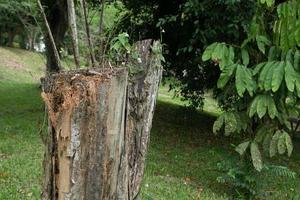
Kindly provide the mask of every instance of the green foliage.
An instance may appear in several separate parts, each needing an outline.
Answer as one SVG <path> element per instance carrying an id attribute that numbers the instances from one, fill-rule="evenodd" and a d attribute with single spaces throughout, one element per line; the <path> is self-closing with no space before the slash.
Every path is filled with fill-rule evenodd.
<path id="1" fill-rule="evenodd" d="M 222 41 L 233 44 L 237 44 L 241 42 L 246 29 L 254 11 L 255 5 L 255 0 L 244 1 L 236 0 L 206 0 L 202 1 L 188 0 L 179 1 L 167 0 L 156 0 L 152 1 L 140 0 L 123 0 L 126 13 L 117 28 L 119 32 L 128 32 L 133 40 L 139 40 L 145 38 L 151 38 L 160 39 L 166 46 L 164 56 L 166 61 L 164 67 L 165 71 L 164 76 L 175 77 L 178 81 L 170 88 L 176 88 L 184 100 L 188 100 L 191 106 L 195 108 L 202 108 L 204 97 L 204 92 L 208 89 L 215 89 L 215 85 L 218 79 L 219 71 L 216 67 L 212 68 L 216 63 L 210 62 L 204 62 L 199 58 L 202 54 L 205 47 L 215 41 Z M 221 51 L 224 46 L 220 45 L 216 48 Z"/>
<path id="2" fill-rule="evenodd" d="M 300 47 L 300 11 L 299 0 L 290 0 L 278 5 L 277 10 L 278 20 L 275 21 L 274 27 L 273 32 L 274 30 L 274 35 L 276 39 L 274 43 L 282 48 L 282 49 L 288 51 L 286 50 L 292 49 L 296 46 Z"/>
<path id="3" fill-rule="evenodd" d="M 263 167 L 262 161 L 262 157 L 257 143 L 256 142 L 252 142 L 250 147 L 251 155 L 252 162 L 254 167 L 257 171 L 261 171 Z"/>
<path id="4" fill-rule="evenodd" d="M 255 113 L 256 114 L 257 114 L 260 119 L 266 115 L 268 112 L 269 117 L 272 119 L 274 119 L 278 112 L 274 101 L 272 97 L 272 96 L 265 94 L 261 95 L 257 95 L 252 102 L 249 108 L 249 117 L 253 117 Z"/>
<path id="5" fill-rule="evenodd" d="M 116 61 L 117 62 L 123 62 L 128 61 L 126 59 L 127 55 L 131 53 L 133 49 L 132 45 L 129 42 L 129 35 L 126 33 L 120 33 L 117 37 L 113 38 L 110 42 L 110 50 L 109 54 L 111 59 Z"/>
<path id="6" fill-rule="evenodd" d="M 0 32 L 2 36 L 7 34 L 6 38 L 0 38 L 0 45 L 12 45 L 9 40 L 13 40 L 15 35 L 19 35 L 19 39 L 24 40 L 24 37 L 29 37 L 32 31 L 36 31 L 37 26 L 35 17 L 38 15 L 38 9 L 37 11 L 36 1 L 32 0 L 21 0 L 23 1 L 15 0 L 9 0 L 11 1 L 4 0 L 0 0 Z M 21 42 L 25 42 L 20 40 L 20 46 L 22 46 Z"/>
<path id="7" fill-rule="evenodd" d="M 220 184 L 221 183 L 228 185 L 231 185 L 235 190 L 235 192 L 236 198 L 240 199 L 244 199 L 246 195 L 247 199 L 251 199 L 259 193 L 258 182 L 257 184 L 258 180 L 255 177 L 253 171 L 249 171 L 247 167 L 248 166 L 242 165 L 239 163 L 235 164 L 226 162 L 221 162 L 217 164 L 218 168 L 218 169 L 224 173 L 224 175 L 218 177 L 217 180 Z"/>
<path id="8" fill-rule="evenodd" d="M 241 156 L 244 155 L 244 154 L 248 148 L 250 144 L 250 141 L 246 141 L 248 142 L 244 142 L 238 145 L 235 149 L 235 151 L 237 151 Z"/>
<path id="9" fill-rule="evenodd" d="M 233 199 L 267 199 L 274 198 L 268 192 L 263 189 L 262 184 L 266 177 L 270 177 L 272 180 L 276 180 L 276 178 L 280 178 L 295 179 L 296 177 L 296 173 L 288 168 L 283 166 L 277 165 L 266 164 L 263 166 L 261 166 L 259 161 L 258 164 L 260 172 L 252 168 L 248 162 L 233 162 L 229 160 L 227 161 L 219 162 L 217 165 L 218 170 L 224 173 L 223 175 L 218 177 L 217 180 L 220 183 L 225 184 L 230 186 L 234 189 L 232 193 L 235 195 Z M 253 153 L 256 157 L 256 153 L 259 153 L 256 148 L 258 147 L 256 143 L 252 143 L 251 145 L 253 149 Z M 250 146 L 249 143 L 245 143 L 245 146 Z"/>
<path id="10" fill-rule="evenodd" d="M 299 113 L 296 111 L 299 106 L 300 94 L 299 47 L 297 39 L 300 28 L 299 20 L 300 6 L 299 0 L 290 0 L 277 5 L 271 0 L 260 0 L 257 4 L 257 10 L 248 32 L 248 38 L 246 38 L 240 47 L 224 43 L 213 43 L 207 47 L 202 56 L 202 60 L 206 61 L 210 60 L 218 65 L 221 72 L 218 82 L 218 87 L 223 93 L 227 93 L 229 88 L 236 88 L 233 94 L 238 97 L 216 121 L 213 128 L 214 133 L 222 131 L 227 135 L 233 133 L 245 133 L 247 136 L 247 142 L 242 143 L 236 147 L 236 151 L 243 156 L 248 153 L 254 167 L 258 171 L 262 171 L 263 167 L 263 162 L 261 150 L 262 149 L 271 157 L 278 155 L 284 155 L 291 156 L 293 149 L 293 142 L 291 138 L 293 131 L 288 121 L 289 116 L 293 116 L 300 117 Z M 246 122 L 246 129 L 240 129 L 236 128 L 239 124 L 232 113 L 247 113 L 249 118 Z M 271 18 L 272 22 L 270 23 L 267 13 L 277 9 L 277 18 Z M 270 24 L 274 23 L 274 29 Z"/>
<path id="11" fill-rule="evenodd" d="M 221 131 L 224 131 L 225 136 L 228 136 L 234 133 L 245 131 L 247 128 L 247 121 L 249 119 L 242 114 L 233 112 L 224 112 L 218 117 L 213 126 L 213 133 L 216 134 Z"/>

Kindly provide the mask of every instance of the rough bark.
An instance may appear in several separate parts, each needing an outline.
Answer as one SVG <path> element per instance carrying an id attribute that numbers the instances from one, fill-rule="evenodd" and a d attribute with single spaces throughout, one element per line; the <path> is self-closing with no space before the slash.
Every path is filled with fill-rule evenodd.
<path id="1" fill-rule="evenodd" d="M 97 71 L 99 72 L 89 71 L 72 72 L 56 74 L 46 78 L 44 86 L 43 98 L 47 105 L 50 123 L 49 128 L 50 133 L 48 138 L 44 165 L 45 173 L 43 187 L 42 199 L 49 200 L 94 200 L 127 199 L 118 197 L 123 197 L 123 194 L 118 194 L 118 184 L 118 179 L 121 167 L 120 159 L 124 149 L 125 120 L 127 73 L 126 69 L 113 69 L 115 70 Z"/>
<path id="2" fill-rule="evenodd" d="M 127 71 L 123 69 L 112 69 L 77 71 L 49 76 L 43 82 L 43 98 L 48 108 L 49 120 L 49 133 L 45 152 L 43 188 L 42 200 L 130 200 L 139 199 L 141 185 L 150 136 L 153 115 L 160 81 L 162 74 L 162 67 L 160 61 L 160 56 L 153 52 L 151 47 L 157 47 L 159 43 L 146 40 L 137 43 L 135 47 L 142 59 L 138 62 L 132 61 L 131 65 L 135 68 L 136 73 L 130 75 L 127 81 Z"/>
<path id="3" fill-rule="evenodd" d="M 68 13 L 70 28 L 71 28 L 72 38 L 73 51 L 74 59 L 76 67 L 77 68 L 81 67 L 80 66 L 79 60 L 80 60 L 79 54 L 78 39 L 78 34 L 76 20 L 76 14 L 75 9 L 74 0 L 68 0 Z"/>
<path id="4" fill-rule="evenodd" d="M 151 49 L 152 47 L 157 48 L 159 44 L 158 42 L 152 43 L 152 40 L 145 40 L 137 43 L 136 45 L 136 49 L 141 57 L 141 62 L 133 64 L 139 68 L 140 73 L 133 74 L 131 75 L 128 87 L 128 103 L 126 125 L 126 133 L 128 144 L 128 153 L 127 151 L 129 166 L 129 195 L 131 200 L 139 199 L 142 178 L 144 173 L 146 154 L 147 156 L 148 146 L 150 139 L 150 133 L 156 100 L 160 82 L 162 75 L 162 67 L 159 55 L 156 55 Z"/>

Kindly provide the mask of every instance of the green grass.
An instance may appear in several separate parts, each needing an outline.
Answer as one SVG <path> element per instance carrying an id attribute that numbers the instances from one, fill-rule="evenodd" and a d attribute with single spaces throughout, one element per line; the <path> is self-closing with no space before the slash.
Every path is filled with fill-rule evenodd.
<path id="1" fill-rule="evenodd" d="M 228 186 L 217 183 L 216 178 L 222 174 L 216 167 L 218 162 L 229 159 L 236 163 L 238 156 L 228 144 L 230 143 L 237 144 L 236 140 L 228 138 L 212 136 L 211 127 L 216 115 L 220 113 L 215 102 L 207 95 L 203 112 L 190 111 L 182 105 L 186 104 L 178 98 L 172 98 L 173 94 L 168 92 L 165 87 L 161 87 L 153 124 L 150 146 L 145 174 L 143 181 L 142 195 L 143 199 L 168 200 L 188 200 L 192 199 L 203 200 L 214 200 L 233 199 L 233 190 Z M 37 54 L 12 48 L 0 48 L 0 172 L 0 200 L 23 200 L 39 199 L 42 170 L 43 144 L 39 134 L 44 118 L 44 110 L 38 86 L 39 77 L 43 75 L 44 58 Z M 300 193 L 300 143 L 295 144 L 295 150 L 291 159 L 283 157 L 275 161 L 281 164 L 287 164 L 298 173 L 295 180 L 284 178 L 273 178 L 263 174 L 260 177 L 263 188 L 273 194 L 267 199 L 291 199 L 296 193 Z"/>

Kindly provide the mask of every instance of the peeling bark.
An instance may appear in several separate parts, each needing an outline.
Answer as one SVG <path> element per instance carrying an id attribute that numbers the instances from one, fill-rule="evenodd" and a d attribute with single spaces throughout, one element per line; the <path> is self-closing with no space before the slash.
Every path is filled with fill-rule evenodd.
<path id="1" fill-rule="evenodd" d="M 151 46 L 156 47 L 160 44 L 155 41 L 152 45 L 152 40 L 146 40 L 136 43 L 136 49 L 141 57 L 141 62 L 133 64 L 142 70 L 141 73 L 133 74 L 130 78 L 128 89 L 128 101 L 126 125 L 126 134 L 128 143 L 129 179 L 129 195 L 131 200 L 139 199 L 142 178 L 144 173 L 146 154 L 147 156 L 148 147 L 150 140 L 150 132 L 152 125 L 152 121 L 160 82 L 162 75 L 162 67 L 160 59 L 158 55 L 151 51 Z"/>
<path id="2" fill-rule="evenodd" d="M 117 195 L 117 183 L 120 166 L 120 159 L 124 144 L 124 137 L 127 76 L 127 71 L 124 69 L 115 69 L 113 70 L 99 71 L 96 75 L 81 71 L 56 74 L 46 78 L 42 96 L 47 106 L 49 117 L 50 127 L 50 133 L 48 138 L 44 164 L 45 174 L 44 178 L 42 199 L 53 200 L 77 200 L 116 199 Z"/>
<path id="3" fill-rule="evenodd" d="M 44 173 L 42 200 L 130 200 L 139 199 L 140 190 L 148 147 L 152 122 L 158 89 L 162 74 L 162 68 L 159 56 L 151 51 L 151 47 L 159 44 L 150 40 L 146 40 L 137 43 L 136 48 L 141 57 L 141 62 L 133 62 L 132 65 L 139 69 L 138 72 L 127 77 L 127 69 L 110 69 L 82 70 L 53 74 L 44 79 L 42 96 L 47 106 L 49 119 L 49 133 L 45 150 Z"/>

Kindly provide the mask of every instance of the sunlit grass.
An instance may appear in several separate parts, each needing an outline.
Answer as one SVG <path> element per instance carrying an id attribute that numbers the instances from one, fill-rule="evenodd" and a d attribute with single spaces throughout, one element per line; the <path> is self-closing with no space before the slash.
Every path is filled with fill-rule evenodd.
<path id="1" fill-rule="evenodd" d="M 168 200 L 188 200 L 192 199 L 203 200 L 216 200 L 231 199 L 233 192 L 230 187 L 217 183 L 216 179 L 221 173 L 216 166 L 218 162 L 228 159 L 235 161 L 238 157 L 229 144 L 236 144 L 238 141 L 220 136 L 216 137 L 212 134 L 211 129 L 215 117 L 219 112 L 215 101 L 208 94 L 204 108 L 204 112 L 190 110 L 184 107 L 184 103 L 178 98 L 173 98 L 173 94 L 168 92 L 166 87 L 161 87 L 151 135 L 151 141 L 147 158 L 145 176 L 143 182 L 142 195 L 143 199 Z M 42 128 L 44 117 L 44 109 L 40 95 L 38 80 L 43 74 L 44 61 L 41 56 L 33 53 L 16 49 L 6 49 L 0 48 L 0 139 L 0 200 L 25 200 L 40 199 L 40 186 L 42 174 L 43 144 L 38 131 Z M 291 160 L 285 157 L 279 158 L 276 162 L 287 164 L 298 173 L 297 178 L 293 180 L 284 178 L 260 177 L 265 188 L 273 194 L 267 199 L 292 199 L 293 194 L 300 193 L 300 145 L 297 143 Z M 10 59 L 12 63 L 20 61 L 24 68 L 16 68 L 8 65 L 6 59 Z M 36 78 L 30 78 L 29 70 Z"/>

